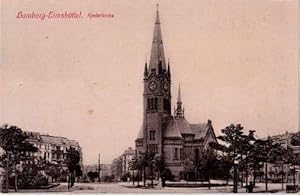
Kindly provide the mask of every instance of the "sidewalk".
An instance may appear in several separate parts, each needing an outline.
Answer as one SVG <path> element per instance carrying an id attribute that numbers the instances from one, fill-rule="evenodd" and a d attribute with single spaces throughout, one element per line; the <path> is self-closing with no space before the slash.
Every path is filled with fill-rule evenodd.
<path id="1" fill-rule="evenodd" d="M 72 192 L 76 190 L 76 186 L 71 187 L 73 188 L 68 189 L 67 185 L 64 185 L 60 184 L 56 186 L 51 188 L 45 189 L 20 189 L 16 192 L 18 193 L 22 193 L 24 192 L 29 193 L 46 192 Z M 9 192 L 12 193 L 10 192 L 15 192 L 14 189 L 10 189 Z"/>
<path id="2" fill-rule="evenodd" d="M 170 187 L 160 188 L 156 185 L 152 188 L 149 186 L 145 187 L 143 186 L 143 182 L 140 182 L 140 187 L 137 186 L 137 182 L 136 181 L 134 186 L 132 182 L 119 182 L 118 185 L 134 190 L 135 189 L 144 189 L 146 193 L 147 192 L 180 192 L 180 193 L 185 192 L 189 192 L 210 193 L 232 193 L 233 187 L 231 183 L 227 186 L 212 186 L 209 190 L 207 186 L 205 187 Z M 269 183 L 268 186 L 268 192 L 271 193 L 285 193 L 285 187 L 282 191 L 281 184 L 277 183 Z M 254 193 L 265 193 L 265 184 L 263 183 L 257 183 L 254 189 L 253 190 Z M 247 193 L 245 187 L 238 186 L 238 193 Z"/>
<path id="3" fill-rule="evenodd" d="M 130 182 L 118 182 L 119 185 L 123 187 L 130 188 L 142 188 L 146 189 L 151 188 L 153 189 L 159 187 L 158 186 L 158 185 L 157 181 L 154 181 L 153 184 L 153 188 L 151 186 L 151 182 L 147 181 L 146 184 L 145 188 L 144 185 L 143 181 L 141 181 L 140 180 L 139 185 L 138 187 L 138 183 L 139 182 L 135 181 L 134 186 L 132 181 Z"/>

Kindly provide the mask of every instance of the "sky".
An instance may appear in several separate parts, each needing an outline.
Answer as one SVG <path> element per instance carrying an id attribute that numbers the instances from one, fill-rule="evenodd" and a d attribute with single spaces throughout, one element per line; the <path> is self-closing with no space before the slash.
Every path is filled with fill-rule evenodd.
<path id="1" fill-rule="evenodd" d="M 174 106 L 179 83 L 180 83 L 186 119 L 192 123 L 202 123 L 211 120 L 217 135 L 221 135 L 219 131 L 232 123 L 241 123 L 246 130 L 255 129 L 258 137 L 298 131 L 298 45 L 297 18 L 298 6 L 296 0 L 220 0 L 190 1 L 170 0 L 158 1 L 136 0 L 129 1 L 89 0 L 82 1 L 74 0 L 61 1 L 55 0 L 43 1 L 31 0 L 25 1 L 1 0 L 0 107 L 0 125 L 6 123 L 18 126 L 24 130 L 65 137 L 78 141 L 82 148 L 84 164 L 96 164 L 99 152 L 103 163 L 111 163 L 112 159 L 120 155 L 127 147 L 134 147 L 134 141 L 142 124 L 143 72 L 145 60 L 149 61 L 156 6 L 158 2 L 166 58 L 170 59 L 172 79 L 172 102 Z M 82 12 L 83 19 L 21 19 L 16 17 L 20 10 L 24 13 L 73 12 Z M 114 18 L 87 18 L 88 13 L 112 13 Z"/>

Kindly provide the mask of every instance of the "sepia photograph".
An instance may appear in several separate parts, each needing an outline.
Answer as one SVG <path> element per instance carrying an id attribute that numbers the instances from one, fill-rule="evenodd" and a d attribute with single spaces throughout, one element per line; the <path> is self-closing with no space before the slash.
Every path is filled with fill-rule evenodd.
<path id="1" fill-rule="evenodd" d="M 299 0 L 130 0 L 0 0 L 0 193 L 168 193 L 300 193 L 300 94 L 299 90 L 300 32 Z"/>

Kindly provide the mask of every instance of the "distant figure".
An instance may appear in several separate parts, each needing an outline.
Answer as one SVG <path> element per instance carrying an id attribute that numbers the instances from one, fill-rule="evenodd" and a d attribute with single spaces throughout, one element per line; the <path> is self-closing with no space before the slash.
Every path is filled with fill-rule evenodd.
<path id="1" fill-rule="evenodd" d="M 253 193 L 253 190 L 254 186 L 253 182 L 250 182 L 250 184 L 246 186 L 248 193 Z"/>

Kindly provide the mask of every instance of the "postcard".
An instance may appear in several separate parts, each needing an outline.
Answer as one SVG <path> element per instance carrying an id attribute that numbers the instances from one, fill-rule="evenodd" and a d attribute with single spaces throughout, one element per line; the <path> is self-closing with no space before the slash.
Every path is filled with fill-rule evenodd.
<path id="1" fill-rule="evenodd" d="M 152 1 L 140 0 L 123 1 L 97 0 L 1 0 L 0 104 L 0 192 L 16 193 L 78 192 L 119 193 L 233 193 L 270 192 L 275 193 L 298 192 L 300 177 L 299 86 L 299 1 L 295 0 L 205 0 L 201 1 L 159 0 Z"/>

